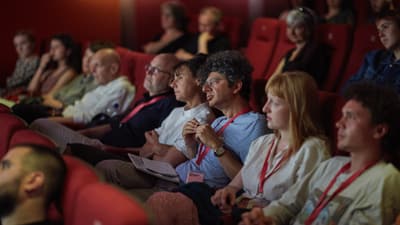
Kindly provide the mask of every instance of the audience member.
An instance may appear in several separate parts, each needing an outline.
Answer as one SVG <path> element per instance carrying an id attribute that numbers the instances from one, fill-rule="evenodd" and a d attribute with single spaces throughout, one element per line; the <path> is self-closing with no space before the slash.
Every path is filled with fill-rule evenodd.
<path id="1" fill-rule="evenodd" d="M 369 17 L 369 22 L 372 23 L 376 22 L 377 19 L 376 16 L 381 14 L 386 11 L 395 9 L 394 8 L 394 5 L 392 1 L 393 0 L 369 0 L 371 12 L 371 14 Z"/>
<path id="2" fill-rule="evenodd" d="M 176 193 L 163 192 L 154 194 L 151 198 L 158 199 L 159 204 L 165 206 L 169 205 L 170 200 L 181 197 L 184 193 L 184 199 L 191 199 L 197 207 L 203 204 L 204 200 L 209 199 L 213 194 L 215 189 L 226 186 L 232 178 L 236 176 L 240 170 L 249 150 L 251 142 L 266 133 L 266 129 L 265 118 L 259 114 L 251 111 L 248 104 L 248 100 L 250 92 L 251 75 L 252 69 L 248 61 L 239 53 L 235 51 L 222 51 L 209 57 L 202 72 L 205 80 L 203 90 L 206 94 L 209 105 L 218 109 L 224 114 L 218 118 L 211 125 L 202 125 L 194 120 L 188 122 L 185 126 L 183 132 L 187 148 L 196 153 L 194 158 L 179 165 L 176 170 L 182 183 L 187 183 L 179 187 Z M 211 214 L 215 212 L 210 210 L 208 215 L 203 218 L 211 218 L 210 221 L 199 221 L 203 224 L 212 224 L 218 222 L 211 219 L 217 216 Z M 174 209 L 168 209 L 171 213 Z"/>
<path id="3" fill-rule="evenodd" d="M 4 89 L 0 89 L 0 94 L 3 96 L 13 95 L 13 91 L 14 93 L 21 88 L 25 89 L 35 72 L 39 64 L 39 60 L 38 56 L 34 52 L 35 42 L 35 38 L 31 32 L 25 31 L 18 31 L 14 36 L 13 42 L 17 53 L 18 57 L 14 70 L 13 74 L 6 79 L 6 86 Z"/>
<path id="4" fill-rule="evenodd" d="M 174 89 L 177 100 L 187 103 L 184 107 L 175 108 L 168 117 L 164 120 L 159 128 L 145 133 L 146 142 L 142 147 L 135 149 L 135 153 L 145 157 L 153 158 L 155 160 L 168 162 L 175 167 L 185 161 L 194 157 L 194 153 L 187 150 L 182 134 L 183 126 L 190 120 L 195 120 L 203 124 L 208 124 L 214 119 L 214 115 L 205 101 L 205 97 L 201 87 L 197 72 L 200 67 L 205 61 L 206 57 L 203 55 L 196 55 L 193 59 L 179 63 L 175 71 L 175 78 L 171 85 Z M 136 170 L 132 163 L 119 160 L 106 160 L 97 164 L 95 167 L 103 173 L 106 180 L 119 185 L 133 190 L 137 197 L 146 198 L 155 190 L 158 190 L 156 184 L 156 178 Z M 145 188 L 150 190 L 136 190 Z"/>
<path id="5" fill-rule="evenodd" d="M 185 12 L 183 5 L 178 2 L 170 1 L 172 2 L 166 2 L 161 5 L 161 25 L 164 31 L 163 33 L 158 35 L 150 42 L 144 45 L 143 48 L 145 53 L 157 54 L 164 53 L 174 53 L 181 48 L 188 38 L 187 29 L 187 23 L 188 19 Z"/>
<path id="6" fill-rule="evenodd" d="M 289 50 L 281 60 L 272 76 L 288 71 L 295 71 L 297 70 L 309 73 L 316 81 L 319 87 L 321 87 L 324 81 L 329 68 L 330 56 L 330 49 L 326 46 L 317 42 L 315 36 L 316 21 L 317 21 L 315 13 L 310 8 L 300 7 L 289 12 L 286 22 L 287 24 L 287 29 L 286 31 L 288 39 L 295 44 L 295 48 Z"/>
<path id="7" fill-rule="evenodd" d="M 356 82 L 368 80 L 376 83 L 394 88 L 400 94 L 400 75 L 399 77 L 400 69 L 400 13 L 392 10 L 390 10 L 378 15 L 377 14 L 376 26 L 378 30 L 378 34 L 381 42 L 385 49 L 372 51 L 367 53 L 359 70 L 347 81 L 346 86 Z"/>
<path id="8" fill-rule="evenodd" d="M 345 0 L 326 0 L 328 10 L 326 14 L 322 16 L 323 22 L 327 23 L 338 24 L 346 24 L 353 25 L 355 24 L 354 17 L 350 4 L 351 4 L 351 1 Z"/>
<path id="9" fill-rule="evenodd" d="M 0 179 L 1 192 L 0 193 L 0 216 L 2 225 L 44 225 L 51 224 L 47 218 L 48 206 L 61 195 L 64 179 L 66 172 L 66 167 L 64 162 L 60 155 L 53 149 L 48 149 L 47 147 L 29 144 L 24 144 L 13 146 L 1 160 Z"/>
<path id="10" fill-rule="evenodd" d="M 28 93 L 32 96 L 40 96 L 53 95 L 58 90 L 74 78 L 80 70 L 79 62 L 79 52 L 77 52 L 77 48 L 74 42 L 70 36 L 65 34 L 59 34 L 53 36 L 51 39 L 49 52 L 42 55 L 38 69 L 30 82 L 27 88 Z"/>
<path id="11" fill-rule="evenodd" d="M 398 95 L 393 91 L 384 87 L 367 84 L 356 84 L 349 89 L 346 95 L 347 101 L 342 110 L 342 118 L 335 124 L 338 128 L 338 138 L 337 145 L 339 149 L 349 152 L 351 157 L 336 157 L 322 163 L 308 175 L 293 186 L 278 200 L 273 202 L 264 209 L 258 208 L 253 210 L 249 213 L 243 214 L 242 225 L 257 224 L 336 224 L 340 225 L 349 224 L 377 224 L 388 225 L 393 224 L 400 211 L 400 194 L 397 190 L 400 184 L 400 173 L 392 164 L 398 167 L 399 163 L 398 159 L 400 143 L 398 137 L 400 130 L 400 103 Z"/>
<path id="12" fill-rule="evenodd" d="M 148 93 L 145 94 L 143 98 L 137 101 L 132 109 L 125 115 L 113 117 L 109 123 L 103 125 L 85 129 L 80 131 L 79 133 L 55 122 L 45 119 L 39 119 L 33 122 L 30 127 L 50 137 L 61 149 L 65 149 L 67 143 L 79 143 L 100 148 L 105 151 L 119 150 L 119 148 L 138 147 L 142 146 L 146 140 L 144 134 L 147 131 L 152 130 L 160 126 L 162 121 L 166 118 L 175 107 L 180 106 L 180 103 L 176 99 L 169 86 L 172 79 L 173 68 L 178 62 L 177 58 L 171 54 L 161 54 L 156 56 L 146 68 L 146 76 L 143 84 Z M 94 149 L 89 149 L 88 154 L 92 157 L 97 157 L 92 155 Z M 78 148 L 83 152 L 86 152 L 82 145 Z"/>
<path id="13" fill-rule="evenodd" d="M 75 102 L 79 100 L 87 93 L 91 91 L 98 86 L 96 81 L 90 71 L 89 65 L 91 59 L 95 52 L 99 50 L 104 48 L 108 48 L 112 47 L 112 44 L 105 42 L 92 42 L 89 46 L 85 51 L 85 53 L 82 59 L 82 74 L 73 79 L 73 80 L 57 91 L 51 96 L 47 95 L 40 101 L 28 104 L 18 104 L 13 106 L 13 110 L 16 114 L 20 116 L 30 123 L 36 119 L 41 118 L 57 115 L 62 112 L 64 108 L 74 104 Z"/>
<path id="14" fill-rule="evenodd" d="M 194 36 L 188 40 L 184 47 L 180 49 L 175 53 L 177 57 L 182 60 L 186 60 L 192 58 L 194 54 L 199 53 L 207 54 L 211 54 L 219 51 L 226 50 L 230 49 L 230 43 L 228 38 L 220 33 L 220 24 L 222 20 L 222 12 L 218 8 L 212 7 L 206 7 L 201 10 L 198 20 L 198 25 L 199 33 Z"/>
<path id="15" fill-rule="evenodd" d="M 200 217 L 198 224 L 208 224 L 211 220 L 215 224 L 219 224 L 222 213 L 232 214 L 236 225 L 240 221 L 240 213 L 256 206 L 261 207 L 266 206 L 269 202 L 280 198 L 282 194 L 298 180 L 303 177 L 329 156 L 327 144 L 322 135 L 322 130 L 318 127 L 316 119 L 318 114 L 317 87 L 314 80 L 307 74 L 300 72 L 288 72 L 284 74 L 278 75 L 269 80 L 266 89 L 268 100 L 262 109 L 267 116 L 267 122 L 268 128 L 274 130 L 274 134 L 267 134 L 256 139 L 250 146 L 248 155 L 241 170 L 228 185 L 218 191 L 212 196 L 211 200 L 203 199 L 201 204 L 196 207 Z M 188 219 L 177 219 L 173 216 L 197 218 L 199 216 L 187 213 L 181 215 L 181 207 L 167 208 L 163 204 L 165 199 L 155 196 L 147 202 L 156 214 L 157 224 L 172 224 L 171 221 L 184 221 Z M 243 188 L 244 194 L 239 193 Z M 241 196 L 236 198 L 237 193 Z M 216 205 L 219 209 L 212 207 Z"/>
<path id="16" fill-rule="evenodd" d="M 70 105 L 63 110 L 61 116 L 51 117 L 48 119 L 64 124 L 76 123 L 79 124 L 85 124 L 91 121 L 93 117 L 100 113 L 106 113 L 106 110 L 111 106 L 116 114 L 124 113 L 128 108 L 131 102 L 134 97 L 135 89 L 130 82 L 128 78 L 119 74 L 120 64 L 120 58 L 117 52 L 113 49 L 102 49 L 95 53 L 91 62 L 93 76 L 99 86 L 83 96 L 81 100 L 76 101 L 73 105 Z"/>

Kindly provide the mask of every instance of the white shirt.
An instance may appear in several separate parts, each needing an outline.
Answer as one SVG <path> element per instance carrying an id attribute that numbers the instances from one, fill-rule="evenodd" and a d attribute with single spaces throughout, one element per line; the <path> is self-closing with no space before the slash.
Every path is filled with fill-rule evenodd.
<path id="1" fill-rule="evenodd" d="M 64 117 L 68 117 L 73 118 L 73 121 L 77 123 L 86 123 L 90 122 L 92 118 L 96 115 L 100 113 L 105 113 L 107 108 L 111 106 L 118 106 L 114 110 L 119 114 L 124 112 L 128 107 L 134 97 L 135 92 L 135 88 L 129 81 L 125 76 L 121 76 L 104 85 L 99 86 L 93 90 L 85 94 L 82 98 L 66 108 L 64 110 L 62 114 Z"/>
<path id="2" fill-rule="evenodd" d="M 319 165 L 319 163 L 329 158 L 329 153 L 327 145 L 325 141 L 316 137 L 311 137 L 306 139 L 299 149 L 272 175 L 265 181 L 262 196 L 257 196 L 269 201 L 275 200 L 281 197 L 284 192 L 296 182 Z M 260 137 L 252 142 L 247 158 L 241 171 L 243 186 L 245 191 L 244 195 L 249 198 L 255 198 L 258 192 L 259 179 L 261 171 L 267 156 L 267 151 L 271 149 L 270 146 L 276 137 L 275 134 L 269 134 Z M 268 171 L 272 170 L 285 154 L 286 151 L 282 151 L 275 155 L 270 157 Z"/>
<path id="3" fill-rule="evenodd" d="M 180 151 L 189 159 L 194 157 L 193 153 L 191 153 L 187 150 L 182 134 L 183 127 L 186 123 L 194 118 L 202 124 L 209 122 L 209 117 L 211 114 L 211 110 L 206 102 L 188 110 L 184 110 L 184 107 L 175 108 L 169 115 L 162 123 L 160 127 L 155 130 L 159 135 L 159 142 L 163 144 L 172 145 L 176 147 Z"/>

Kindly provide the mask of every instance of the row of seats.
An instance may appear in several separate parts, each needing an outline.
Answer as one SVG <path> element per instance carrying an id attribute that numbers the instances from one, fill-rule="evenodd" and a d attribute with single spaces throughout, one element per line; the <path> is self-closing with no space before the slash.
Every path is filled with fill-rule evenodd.
<path id="1" fill-rule="evenodd" d="M 67 172 L 65 180 L 64 189 L 59 203 L 52 205 L 49 211 L 49 218 L 53 221 L 62 221 L 67 225 L 99 225 L 103 224 L 112 225 L 144 225 L 149 224 L 149 219 L 146 213 L 135 200 L 120 190 L 110 185 L 103 183 L 93 169 L 92 169 L 79 159 L 69 156 L 63 156 L 67 167 Z M 22 120 L 11 113 L 9 108 L 0 104 L 0 120 L 3 125 L 0 134 L 0 157 L 4 156 L 9 148 L 18 144 L 27 143 L 40 144 L 49 147 L 55 147 L 55 144 L 48 138 L 34 131 L 30 130 Z"/>
<path id="2" fill-rule="evenodd" d="M 343 84 L 351 75 L 355 73 L 360 65 L 365 54 L 370 50 L 383 48 L 379 40 L 375 26 L 368 24 L 359 26 L 353 31 L 349 25 L 327 24 L 321 24 L 317 30 L 317 39 L 321 42 L 331 46 L 333 51 L 332 54 L 330 67 L 326 81 L 323 85 L 322 89 L 328 91 L 339 91 Z M 277 19 L 267 18 L 258 18 L 253 23 L 250 36 L 245 54 L 255 68 L 253 75 L 253 79 L 268 79 L 274 71 L 280 60 L 288 50 L 294 47 L 294 44 L 289 41 L 286 35 L 286 23 Z"/>

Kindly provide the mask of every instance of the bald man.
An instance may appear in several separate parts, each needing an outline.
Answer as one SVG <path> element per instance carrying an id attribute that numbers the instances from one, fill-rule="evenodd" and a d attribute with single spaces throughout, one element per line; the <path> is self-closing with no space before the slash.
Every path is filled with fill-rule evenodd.
<path id="1" fill-rule="evenodd" d="M 120 76 L 119 72 L 120 66 L 120 59 L 118 53 L 113 49 L 108 48 L 106 49 L 102 49 L 95 53 L 90 64 L 91 70 L 94 77 L 99 86 L 93 90 L 85 94 L 82 99 L 64 109 L 61 116 L 57 117 L 50 117 L 51 120 L 62 123 L 86 124 L 91 121 L 94 116 L 100 113 L 105 113 L 108 111 L 112 110 L 114 114 L 119 114 L 124 112 L 128 107 L 134 96 L 135 89 L 126 76 Z"/>

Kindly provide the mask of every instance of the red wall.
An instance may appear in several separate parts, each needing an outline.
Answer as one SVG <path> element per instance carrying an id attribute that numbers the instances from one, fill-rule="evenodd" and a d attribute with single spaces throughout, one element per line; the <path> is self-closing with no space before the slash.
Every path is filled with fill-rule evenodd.
<path id="1" fill-rule="evenodd" d="M 2 5 L 0 9 L 1 32 L 0 39 L 0 47 L 1 51 L 0 58 L 0 79 L 3 80 L 5 76 L 11 73 L 16 59 L 16 54 L 12 42 L 12 37 L 16 30 L 21 29 L 29 29 L 33 31 L 39 39 L 47 38 L 56 33 L 61 32 L 69 33 L 74 39 L 83 41 L 97 39 L 104 39 L 119 43 L 121 30 L 120 23 L 120 0 L 22 0 L 7 0 Z"/>

